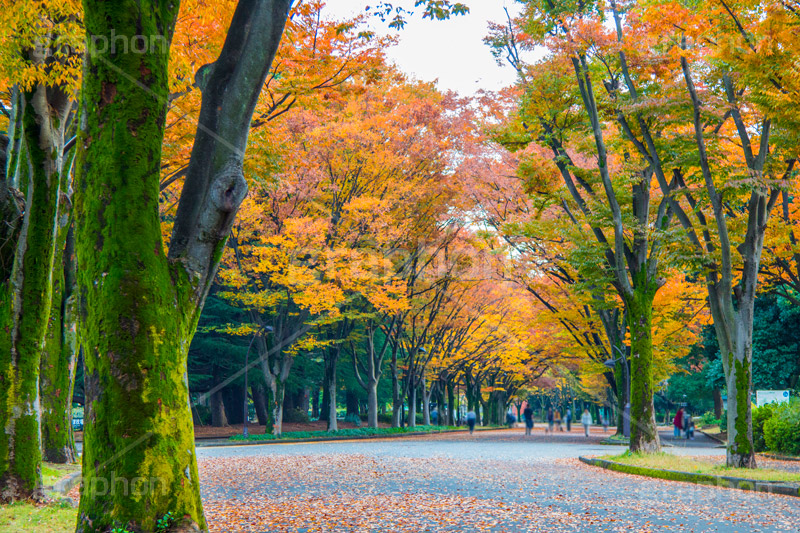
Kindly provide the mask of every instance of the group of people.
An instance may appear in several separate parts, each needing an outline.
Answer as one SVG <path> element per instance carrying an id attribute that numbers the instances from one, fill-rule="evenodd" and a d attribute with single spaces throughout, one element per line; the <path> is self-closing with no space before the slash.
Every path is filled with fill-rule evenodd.
<path id="1" fill-rule="evenodd" d="M 562 419 L 560 410 L 555 410 L 551 407 L 547 411 L 546 417 L 547 425 L 545 428 L 545 433 L 554 433 L 554 426 L 557 426 L 558 431 L 563 431 L 562 424 Z M 533 417 L 534 412 L 531 406 L 527 405 L 523 412 L 523 416 L 526 430 L 525 435 L 530 435 L 534 424 Z M 588 409 L 585 409 L 581 417 L 581 422 L 584 427 L 585 435 L 589 437 L 589 428 L 592 423 L 592 418 Z M 566 424 L 567 431 L 570 432 L 572 423 L 572 412 L 570 408 L 567 408 L 565 415 L 563 419 Z"/>
<path id="2" fill-rule="evenodd" d="M 690 412 L 681 407 L 678 410 L 673 420 L 674 432 L 674 437 L 679 438 L 683 434 L 684 438 L 694 440 L 694 432 L 695 426 Z"/>

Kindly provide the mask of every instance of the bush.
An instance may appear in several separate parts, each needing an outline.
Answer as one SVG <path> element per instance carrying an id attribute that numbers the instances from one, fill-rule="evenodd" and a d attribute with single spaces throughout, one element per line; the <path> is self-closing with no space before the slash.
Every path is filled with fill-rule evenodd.
<path id="1" fill-rule="evenodd" d="M 723 410 L 723 412 L 719 422 L 720 431 L 725 432 L 727 432 L 727 410 Z"/>
<path id="2" fill-rule="evenodd" d="M 719 425 L 721 420 L 715 417 L 713 412 L 705 412 L 700 418 L 700 424 L 704 426 Z"/>
<path id="3" fill-rule="evenodd" d="M 767 449 L 764 434 L 764 425 L 773 415 L 777 404 L 771 403 L 754 409 L 752 413 L 752 423 L 754 450 L 757 452 L 762 452 Z"/>
<path id="4" fill-rule="evenodd" d="M 796 455 L 800 455 L 800 400 L 794 398 L 793 401 L 775 406 L 772 416 L 763 423 L 763 431 L 767 449 L 774 452 Z"/>
<path id="5" fill-rule="evenodd" d="M 378 414 L 378 422 L 381 423 L 391 424 L 392 422 L 392 415 L 391 413 L 388 413 L 384 414 Z"/>
<path id="6" fill-rule="evenodd" d="M 352 424 L 356 426 L 354 427 L 360 428 L 362 424 L 362 422 L 360 416 L 356 413 L 351 413 L 346 415 L 344 421 Z"/>
<path id="7" fill-rule="evenodd" d="M 307 411 L 303 410 L 299 408 L 287 410 L 283 412 L 283 422 L 288 423 L 306 423 L 310 422 L 310 418 Z"/>

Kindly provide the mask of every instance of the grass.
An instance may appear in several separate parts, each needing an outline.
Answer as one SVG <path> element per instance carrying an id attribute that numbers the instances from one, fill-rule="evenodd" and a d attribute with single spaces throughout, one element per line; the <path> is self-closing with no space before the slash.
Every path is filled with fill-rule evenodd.
<path id="1" fill-rule="evenodd" d="M 760 468 L 754 469 L 730 468 L 718 463 L 693 457 L 675 455 L 664 452 L 656 454 L 643 454 L 626 452 L 619 455 L 611 455 L 599 457 L 603 459 L 633 466 L 693 473 L 751 479 L 761 481 L 775 481 L 795 483 L 800 483 L 800 473 L 794 473 L 781 470 Z"/>
<path id="2" fill-rule="evenodd" d="M 377 436 L 416 433 L 432 433 L 457 429 L 459 428 L 447 426 L 417 426 L 412 428 L 408 427 L 400 428 L 374 428 L 368 427 L 349 429 L 343 429 L 334 433 L 330 433 L 326 431 L 310 431 L 288 432 L 283 433 L 280 440 L 293 439 L 316 439 L 334 437 L 352 437 Z M 275 436 L 271 434 L 260 434 L 254 435 L 250 434 L 246 440 L 242 435 L 235 435 L 229 438 L 234 441 L 257 441 L 276 440 Z"/>
<path id="3" fill-rule="evenodd" d="M 76 472 L 81 472 L 81 464 L 66 464 L 44 463 L 42 465 L 42 471 L 43 485 L 46 487 L 50 486 L 51 487 L 59 480 Z"/>
<path id="4" fill-rule="evenodd" d="M 0 531 L 35 533 L 65 533 L 74 531 L 77 518 L 77 509 L 66 503 L 56 503 L 41 505 L 36 505 L 29 503 L 19 502 L 0 506 Z"/>

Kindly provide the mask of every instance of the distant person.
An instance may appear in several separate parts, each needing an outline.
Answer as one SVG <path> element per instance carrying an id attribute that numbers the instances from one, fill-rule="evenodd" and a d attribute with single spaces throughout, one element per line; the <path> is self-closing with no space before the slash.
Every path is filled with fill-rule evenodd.
<path id="1" fill-rule="evenodd" d="M 554 412 L 554 420 L 558 431 L 563 431 L 561 424 L 561 416 L 560 409 L 556 409 Z"/>
<path id="2" fill-rule="evenodd" d="M 571 431 L 572 413 L 570 408 L 567 408 L 565 416 L 566 426 L 568 432 L 572 432 Z"/>
<path id="3" fill-rule="evenodd" d="M 469 428 L 469 434 L 473 434 L 476 422 L 476 413 L 472 410 L 471 410 L 467 413 L 466 418 L 467 424 Z"/>
<path id="4" fill-rule="evenodd" d="M 527 436 L 531 435 L 532 429 L 534 424 L 533 419 L 533 410 L 530 405 L 527 405 L 523 412 L 523 416 L 525 423 L 525 435 Z"/>
<path id="5" fill-rule="evenodd" d="M 435 409 L 430 412 L 430 418 L 431 424 L 436 425 L 438 424 L 438 411 L 439 410 Z"/>
<path id="6" fill-rule="evenodd" d="M 581 418 L 581 422 L 583 425 L 586 437 L 590 436 L 589 435 L 589 428 L 592 422 L 592 418 L 590 413 L 588 409 L 585 409 Z"/>
<path id="7" fill-rule="evenodd" d="M 510 430 L 516 422 L 516 417 L 513 410 L 513 407 L 510 406 L 507 412 L 506 417 L 506 422 L 508 426 Z"/>
<path id="8" fill-rule="evenodd" d="M 687 439 L 694 440 L 695 425 L 691 413 L 687 412 L 684 417 L 686 421 L 686 435 Z"/>
<path id="9" fill-rule="evenodd" d="M 607 417 L 605 413 L 604 414 L 602 417 L 602 422 L 604 434 L 605 433 L 608 431 L 609 421 L 608 415 Z"/>
<path id="10" fill-rule="evenodd" d="M 554 413 L 552 408 L 548 408 L 546 415 L 546 419 L 547 423 L 546 433 L 553 433 L 554 421 Z"/>
<path id="11" fill-rule="evenodd" d="M 683 427 L 683 408 L 679 408 L 673 420 L 674 432 L 674 438 L 680 438 Z"/>

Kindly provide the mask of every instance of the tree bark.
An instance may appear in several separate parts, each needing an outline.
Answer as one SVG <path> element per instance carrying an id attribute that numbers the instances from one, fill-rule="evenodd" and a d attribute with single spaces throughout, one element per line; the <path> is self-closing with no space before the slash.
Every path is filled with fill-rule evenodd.
<path id="1" fill-rule="evenodd" d="M 633 297 L 625 300 L 631 341 L 630 363 L 631 369 L 631 426 L 630 449 L 633 452 L 655 453 L 661 450 L 656 424 L 654 405 L 652 327 L 652 307 L 656 289 L 654 285 L 650 287 L 645 283 L 635 283 Z"/>
<path id="2" fill-rule="evenodd" d="M 712 395 L 714 404 L 714 415 L 717 420 L 721 419 L 723 411 L 723 407 L 721 391 L 719 388 L 715 387 L 712 391 Z"/>
<path id="3" fill-rule="evenodd" d="M 0 281 L 0 364 L 3 378 L 0 382 L 0 423 L 4 433 L 0 441 L 0 501 L 42 498 L 39 376 L 41 352 L 51 310 L 53 268 L 57 237 L 56 227 L 61 182 L 63 137 L 69 100 L 57 89 L 39 85 L 22 94 L 19 101 L 22 127 L 21 134 L 25 155 L 16 154 L 25 170 L 20 173 L 26 195 L 24 210 L 19 208 L 18 194 L 10 188 L 8 182 L 0 184 L 5 191 L 6 208 L 4 225 L 20 226 L 10 234 L 15 240 L 3 244 L 16 250 L 10 270 L 4 265 L 8 277 Z M 16 213 L 23 213 L 21 221 Z"/>
<path id="4" fill-rule="evenodd" d="M 77 457 L 72 428 L 72 401 L 77 353 L 76 299 L 73 293 L 74 277 L 74 243 L 66 200 L 62 194 L 62 209 L 59 218 L 57 246 L 54 262 L 53 293 L 49 324 L 40 363 L 41 426 L 43 460 L 55 463 L 74 463 Z"/>
<path id="5" fill-rule="evenodd" d="M 221 389 L 220 390 L 216 390 L 210 395 L 209 400 L 211 416 L 211 423 L 212 427 L 224 427 L 228 425 L 225 410 L 224 402 Z"/>
<path id="6" fill-rule="evenodd" d="M 267 401 L 265 392 L 263 387 L 254 385 L 251 389 L 255 410 L 259 425 L 265 426 L 269 426 L 269 418 L 267 410 Z"/>

